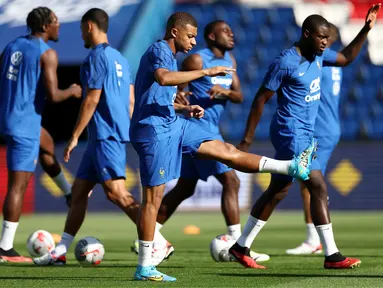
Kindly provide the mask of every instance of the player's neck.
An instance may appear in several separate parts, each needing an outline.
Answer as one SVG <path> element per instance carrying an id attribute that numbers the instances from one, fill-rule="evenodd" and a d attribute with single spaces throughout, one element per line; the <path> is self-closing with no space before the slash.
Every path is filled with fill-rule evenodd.
<path id="1" fill-rule="evenodd" d="M 226 51 L 217 47 L 211 46 L 209 46 L 209 48 L 213 53 L 216 57 L 221 58 L 223 58 L 225 54 Z"/>
<path id="2" fill-rule="evenodd" d="M 174 54 L 176 54 L 178 52 L 176 48 L 175 43 L 173 38 L 167 37 L 166 34 L 163 40 L 167 42 L 169 46 L 173 53 Z"/>
<path id="3" fill-rule="evenodd" d="M 296 44 L 296 49 L 298 53 L 299 54 L 308 60 L 311 60 L 315 58 L 315 54 L 313 53 L 309 47 L 300 41 Z"/>
<path id="4" fill-rule="evenodd" d="M 49 38 L 47 34 L 43 33 L 34 33 L 30 35 L 37 38 L 40 38 L 45 42 L 47 43 L 49 40 Z"/>
<path id="5" fill-rule="evenodd" d="M 108 40 L 107 35 L 99 35 L 99 36 L 94 38 L 93 40 L 92 38 L 92 42 L 91 47 L 94 48 L 101 44 L 106 43 L 108 43 Z"/>

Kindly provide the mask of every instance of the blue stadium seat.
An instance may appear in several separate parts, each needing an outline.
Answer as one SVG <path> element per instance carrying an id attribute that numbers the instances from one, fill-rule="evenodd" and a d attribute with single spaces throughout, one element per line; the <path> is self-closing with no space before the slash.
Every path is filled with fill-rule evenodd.
<path id="1" fill-rule="evenodd" d="M 349 140 L 354 140 L 357 136 L 359 133 L 359 123 L 357 120 L 350 118 L 346 119 L 343 119 L 341 122 L 342 139 Z"/>

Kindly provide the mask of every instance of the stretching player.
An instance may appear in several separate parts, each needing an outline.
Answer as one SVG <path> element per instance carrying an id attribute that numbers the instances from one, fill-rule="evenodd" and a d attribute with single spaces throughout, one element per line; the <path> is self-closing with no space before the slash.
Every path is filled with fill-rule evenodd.
<path id="1" fill-rule="evenodd" d="M 32 260 L 38 265 L 62 265 L 66 263 L 66 254 L 85 217 L 89 193 L 97 183 L 101 184 L 108 199 L 122 209 L 134 223 L 136 221 L 139 207 L 132 196 L 125 188 L 126 150 L 126 143 L 129 139 L 130 111 L 130 102 L 134 92 L 131 77 L 130 68 L 126 59 L 115 49 L 109 46 L 107 37 L 108 25 L 108 16 L 106 12 L 100 9 L 92 8 L 84 14 L 81 21 L 81 27 L 82 35 L 86 48 L 93 48 L 81 66 L 81 81 L 83 86 L 84 98 L 78 119 L 71 138 L 65 150 L 64 161 L 69 161 L 71 152 L 77 145 L 79 137 L 87 126 L 89 134 L 88 145 L 82 160 L 72 187 L 72 202 L 68 213 L 64 231 L 60 242 L 53 252 Z M 161 233 L 157 232 L 157 237 L 162 237 Z"/>
<path id="2" fill-rule="evenodd" d="M 56 16 L 48 7 L 38 7 L 29 13 L 27 19 L 27 25 L 30 30 L 30 35 L 18 38 L 7 45 L 3 53 L 1 67 L 0 83 L 1 89 L 0 94 L 0 132 L 6 140 L 7 151 L 8 189 L 3 208 L 3 225 L 0 246 L 0 261 L 19 262 L 31 262 L 30 258 L 20 256 L 13 248 L 13 243 L 19 220 L 25 192 L 29 181 L 34 171 L 38 158 L 40 142 L 41 120 L 41 114 L 44 106 L 45 96 L 52 102 L 60 102 L 73 96 L 81 98 L 81 87 L 75 84 L 65 90 L 58 89 L 57 71 L 58 61 L 56 52 L 47 45 L 47 41 L 57 41 L 60 24 Z"/>
<path id="3" fill-rule="evenodd" d="M 227 226 L 227 233 L 237 240 L 241 234 L 241 229 L 238 197 L 240 181 L 234 170 L 218 161 L 197 159 L 188 154 L 184 154 L 182 158 L 181 175 L 175 187 L 165 195 L 158 213 L 157 222 L 161 224 L 155 227 L 161 227 L 171 216 L 181 202 L 193 195 L 199 178 L 206 181 L 209 176 L 214 175 L 223 187 L 222 194 L 221 207 Z M 227 102 L 239 103 L 243 101 L 239 78 L 235 72 L 222 77 L 203 77 L 189 83 L 189 90 L 191 94 L 189 98 L 190 104 L 201 106 L 204 110 L 204 117 L 200 119 L 189 118 L 189 120 L 216 135 L 219 140 L 224 141 L 219 130 L 219 121 Z M 205 27 L 204 36 L 208 48 L 203 49 L 190 56 L 183 62 L 182 70 L 186 71 L 199 70 L 220 65 L 236 68 L 236 61 L 230 52 L 234 47 L 234 35 L 228 24 L 223 21 L 219 20 L 210 23 Z M 252 252 L 252 257 L 260 262 L 270 260 L 268 255 Z"/>
<path id="4" fill-rule="evenodd" d="M 276 159 L 288 159 L 293 155 L 302 151 L 313 138 L 314 126 L 320 99 L 320 83 L 323 66 L 346 66 L 354 60 L 366 39 L 368 33 L 375 23 L 377 14 L 381 4 L 372 6 L 367 15 L 365 25 L 356 37 L 340 54 L 326 48 L 329 35 L 329 25 L 326 19 L 318 15 L 312 15 L 305 19 L 300 40 L 292 47 L 283 51 L 279 57 L 271 64 L 262 86 L 255 97 L 246 127 L 245 137 L 240 146 L 245 151 L 252 141 L 255 129 L 261 116 L 264 104 L 277 92 L 278 96 L 278 106 L 270 127 L 271 140 L 276 151 Z M 317 230 L 324 248 L 325 256 L 324 267 L 336 269 L 354 268 L 360 265 L 361 260 L 348 258 L 341 255 L 335 243 L 328 210 L 327 189 L 317 158 L 312 163 L 310 178 L 305 184 L 311 195 L 311 213 Z M 271 182 L 268 188 L 257 201 L 254 206 L 241 236 L 229 251 L 243 266 L 253 268 L 265 268 L 256 263 L 249 255 L 249 248 L 277 205 L 287 194 L 293 179 L 289 177 L 278 175 L 272 175 Z"/>
<path id="5" fill-rule="evenodd" d="M 67 181 L 62 171 L 59 163 L 54 153 L 54 142 L 51 136 L 45 128 L 41 127 L 40 141 L 39 156 L 39 161 L 43 169 L 52 179 L 56 184 L 62 191 L 66 199 L 66 202 L 69 208 L 71 201 L 71 185 Z"/>
<path id="6" fill-rule="evenodd" d="M 281 161 L 239 151 L 234 146 L 221 141 L 219 136 L 204 129 L 195 123 L 176 116 L 176 111 L 195 118 L 202 118 L 204 111 L 199 105 L 185 106 L 174 102 L 177 92 L 177 86 L 207 76 L 211 77 L 222 76 L 233 73 L 235 69 L 225 66 L 219 66 L 191 71 L 178 72 L 175 54 L 179 52 L 187 53 L 196 45 L 197 25 L 195 20 L 189 13 L 178 12 L 171 15 L 168 20 L 164 40 L 160 40 L 149 47 L 142 57 L 135 82 L 136 97 L 130 133 L 132 143 L 139 156 L 141 178 L 143 189 L 143 200 L 138 218 L 137 225 L 139 240 L 139 262 L 134 277 L 138 280 L 165 281 L 175 281 L 176 279 L 159 272 L 152 264 L 151 255 L 157 215 L 162 200 L 165 183 L 180 176 L 182 153 L 200 157 L 204 159 L 217 160 L 235 169 L 249 173 L 262 172 L 267 173 L 271 172 L 294 176 L 299 179 L 308 179 L 308 175 L 314 148 L 313 143 L 308 143 L 305 151 L 298 156 L 292 155 L 293 160 Z"/>
<path id="7" fill-rule="evenodd" d="M 342 77 L 342 69 L 339 67 L 322 67 L 321 90 L 321 98 L 314 129 L 314 136 L 318 141 L 318 145 L 317 158 L 323 175 L 325 175 L 327 164 L 335 147 L 339 141 L 341 135 L 339 117 L 339 100 Z M 319 236 L 313 223 L 310 211 L 310 194 L 304 183 L 301 183 L 301 193 L 304 205 L 304 216 L 306 224 L 307 234 L 307 238 L 302 244 L 295 248 L 286 250 L 286 254 L 297 255 L 317 254 L 322 253 L 322 247 Z M 329 35 L 327 47 L 330 48 L 333 43 L 338 39 L 339 35 L 337 27 L 329 22 Z"/>

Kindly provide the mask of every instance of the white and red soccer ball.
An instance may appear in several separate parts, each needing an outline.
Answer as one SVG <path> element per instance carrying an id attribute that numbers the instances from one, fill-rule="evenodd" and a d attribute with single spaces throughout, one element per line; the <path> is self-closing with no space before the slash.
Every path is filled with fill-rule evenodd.
<path id="1" fill-rule="evenodd" d="M 44 230 L 37 230 L 28 238 L 27 243 L 27 249 L 29 253 L 32 257 L 38 257 L 46 254 L 54 250 L 55 246 L 55 242 L 51 234 L 48 232 Z"/>

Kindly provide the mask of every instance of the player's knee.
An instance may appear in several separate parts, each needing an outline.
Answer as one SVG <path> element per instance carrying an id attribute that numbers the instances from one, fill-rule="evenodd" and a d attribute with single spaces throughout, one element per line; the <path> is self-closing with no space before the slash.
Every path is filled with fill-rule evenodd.
<path id="1" fill-rule="evenodd" d="M 225 160 L 231 161 L 232 160 L 236 157 L 238 153 L 237 153 L 238 151 L 234 145 L 227 143 L 223 143 L 223 149 L 221 149 L 220 154 L 222 159 Z"/>

